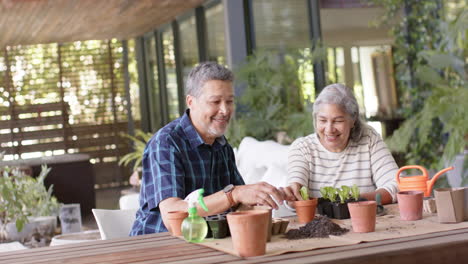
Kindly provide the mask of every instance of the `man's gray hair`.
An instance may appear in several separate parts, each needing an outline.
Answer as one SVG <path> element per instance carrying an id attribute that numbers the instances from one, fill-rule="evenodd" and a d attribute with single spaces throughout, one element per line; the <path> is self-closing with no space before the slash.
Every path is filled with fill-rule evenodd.
<path id="1" fill-rule="evenodd" d="M 320 93 L 316 99 L 313 106 L 313 114 L 314 128 L 316 128 L 316 117 L 322 105 L 327 104 L 335 104 L 341 107 L 354 121 L 354 126 L 351 130 L 350 135 L 351 139 L 356 141 L 360 139 L 363 131 L 366 127 L 365 123 L 360 119 L 359 106 L 355 97 L 351 89 L 342 84 L 337 83 L 335 84 L 331 84 L 325 87 Z"/>
<path id="2" fill-rule="evenodd" d="M 215 62 L 202 62 L 191 70 L 188 76 L 186 83 L 187 90 L 185 94 L 193 96 L 198 98 L 201 94 L 202 90 L 202 86 L 208 81 L 213 80 L 227 81 L 231 82 L 235 79 L 232 71 L 221 65 Z"/>

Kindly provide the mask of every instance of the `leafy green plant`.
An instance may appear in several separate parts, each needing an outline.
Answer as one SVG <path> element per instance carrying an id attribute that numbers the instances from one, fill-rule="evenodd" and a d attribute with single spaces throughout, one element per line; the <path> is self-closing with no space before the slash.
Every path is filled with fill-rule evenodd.
<path id="1" fill-rule="evenodd" d="M 286 143 L 290 143 L 292 139 L 312 133 L 313 127 L 311 110 L 313 95 L 306 91 L 310 85 L 304 75 L 308 74 L 304 69 L 311 66 L 314 61 L 325 58 L 325 48 L 318 48 L 313 51 L 284 50 L 280 51 L 264 50 L 258 50 L 247 59 L 246 63 L 236 70 L 236 80 L 244 87 L 242 95 L 238 100 L 236 116 L 227 133 L 230 143 L 236 147 L 245 136 L 250 136 L 260 140 L 275 140 L 278 132 L 286 132 L 287 137 Z"/>
<path id="2" fill-rule="evenodd" d="M 3 229 L 7 223 L 15 222 L 17 230 L 21 232 L 30 217 L 57 215 L 59 206 L 57 199 L 52 194 L 53 187 L 52 185 L 47 189 L 44 185 L 44 180 L 51 169 L 43 164 L 40 175 L 36 178 L 26 175 L 23 171 L 16 167 L 1 167 L 0 170 L 1 175 L 0 180 L 0 219 Z M 3 230 L 0 231 L 0 239 L 3 239 Z"/>
<path id="3" fill-rule="evenodd" d="M 467 35 L 468 12 L 462 0 L 457 4 L 459 8 L 453 9 L 448 6 L 442 8 L 443 1 L 422 0 L 418 1 L 386 0 L 385 1 L 371 0 L 373 2 L 386 8 L 387 14 L 382 19 L 390 23 L 398 12 L 403 11 L 404 16 L 400 23 L 394 23 L 391 30 L 395 40 L 393 56 L 396 71 L 395 75 L 398 85 L 402 116 L 407 119 L 387 142 L 392 151 L 405 153 L 407 163 L 420 165 L 437 170 L 451 162 L 456 155 L 465 149 L 466 143 L 465 137 L 468 133 L 467 124 L 467 107 L 465 107 L 467 98 L 466 69 L 466 59 L 468 54 Z"/>
<path id="4" fill-rule="evenodd" d="M 300 189 L 300 194 L 303 200 L 309 200 L 309 196 L 307 187 L 303 186 Z"/>
<path id="5" fill-rule="evenodd" d="M 358 201 L 359 200 L 360 192 L 359 188 L 355 183 L 351 188 L 351 192 L 352 198 L 356 201 Z"/>
<path id="6" fill-rule="evenodd" d="M 337 197 L 337 189 L 331 186 L 327 186 L 322 188 L 326 189 L 325 190 L 326 194 L 325 198 L 330 200 L 331 202 L 335 202 Z"/>
<path id="7" fill-rule="evenodd" d="M 337 189 L 338 194 L 340 198 L 340 203 L 344 204 L 349 197 L 351 188 L 348 186 L 344 185 L 339 189 Z"/>
<path id="8" fill-rule="evenodd" d="M 468 109 L 466 105 L 468 98 L 468 85 L 466 81 L 467 74 L 465 60 L 468 54 L 468 47 L 466 39 L 468 31 L 467 27 L 468 21 L 468 10 L 464 9 L 457 15 L 453 21 L 440 21 L 439 28 L 444 36 L 439 45 L 431 49 L 422 50 L 417 54 L 418 58 L 428 63 L 424 65 L 420 65 L 414 76 L 421 84 L 432 86 L 430 92 L 426 93 L 426 98 L 420 110 L 413 113 L 394 134 L 387 142 L 391 150 L 403 152 L 409 151 L 409 162 L 418 164 L 418 154 L 421 150 L 421 146 L 431 145 L 430 149 L 424 149 L 434 155 L 435 159 L 423 165 L 433 168 L 443 167 L 447 162 L 451 163 L 457 154 L 461 153 L 465 148 L 467 142 L 465 138 L 468 133 Z M 431 141 L 435 123 L 442 123 L 440 131 L 440 140 L 436 142 Z"/>
<path id="9" fill-rule="evenodd" d="M 120 165 L 128 166 L 131 162 L 134 162 L 133 166 L 133 170 L 135 171 L 141 166 L 143 155 L 144 150 L 146 146 L 146 144 L 152 136 L 153 134 L 149 132 L 144 132 L 140 130 L 136 130 L 135 136 L 127 135 L 122 135 L 125 137 L 131 140 L 133 144 L 134 150 L 134 151 L 129 153 L 125 155 L 120 159 L 119 164 Z"/>
<path id="10" fill-rule="evenodd" d="M 322 187 L 319 189 L 321 196 L 325 199 L 327 199 L 328 195 L 327 187 Z"/>

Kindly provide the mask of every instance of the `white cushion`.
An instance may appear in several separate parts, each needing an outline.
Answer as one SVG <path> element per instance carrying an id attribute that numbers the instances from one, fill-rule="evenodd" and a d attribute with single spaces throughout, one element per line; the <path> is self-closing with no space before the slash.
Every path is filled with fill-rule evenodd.
<path id="1" fill-rule="evenodd" d="M 96 220 L 101 236 L 102 240 L 108 239 L 124 237 L 128 237 L 133 224 L 134 223 L 137 209 L 119 210 L 96 209 L 92 209 L 92 211 Z"/>
<path id="2" fill-rule="evenodd" d="M 241 142 L 237 151 L 236 160 L 236 164 L 246 184 L 251 184 L 261 181 L 265 181 L 277 187 L 283 186 L 287 179 L 287 170 L 288 150 L 289 146 L 280 144 L 271 140 L 265 141 L 259 141 L 251 137 L 245 137 Z"/>
<path id="3" fill-rule="evenodd" d="M 121 210 L 134 209 L 138 209 L 139 207 L 139 194 L 137 193 L 132 193 L 134 194 L 129 194 L 121 196 L 119 200 L 119 206 Z"/>

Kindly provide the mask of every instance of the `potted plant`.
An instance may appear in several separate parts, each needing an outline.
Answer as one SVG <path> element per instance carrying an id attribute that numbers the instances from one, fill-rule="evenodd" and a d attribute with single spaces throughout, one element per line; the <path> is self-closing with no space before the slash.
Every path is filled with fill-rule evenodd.
<path id="1" fill-rule="evenodd" d="M 360 199 L 360 193 L 359 188 L 355 183 L 351 188 L 351 195 L 353 200 L 355 201 L 359 201 Z"/>
<path id="2" fill-rule="evenodd" d="M 53 185 L 47 189 L 44 185 L 44 179 L 51 170 L 45 165 L 43 165 L 40 175 L 36 178 L 27 175 L 17 167 L 0 167 L 0 241 L 11 241 L 30 242 L 33 236 L 39 239 L 41 243 L 45 244 L 51 239 L 55 232 L 57 214 L 59 206 L 57 199 L 52 194 Z"/>
<path id="3" fill-rule="evenodd" d="M 332 203 L 333 211 L 333 217 L 337 219 L 347 219 L 350 217 L 348 208 L 347 204 L 350 200 L 350 192 L 351 188 L 348 186 L 344 185 L 339 189 L 337 189 L 338 194 L 339 198 L 339 201 Z"/>
<path id="4" fill-rule="evenodd" d="M 325 215 L 331 218 L 333 218 L 334 217 L 332 203 L 336 201 L 336 188 L 330 186 L 320 187 L 320 192 L 322 196 L 318 201 L 318 210 L 319 214 Z"/>
<path id="5" fill-rule="evenodd" d="M 301 223 L 307 223 L 313 220 L 315 216 L 315 213 L 318 201 L 316 198 L 310 198 L 307 187 L 303 186 L 300 190 L 300 193 L 303 200 L 294 202 L 294 206 L 298 217 L 298 221 Z"/>
<path id="6" fill-rule="evenodd" d="M 136 187 L 140 186 L 140 181 L 141 177 L 138 175 L 141 170 L 141 165 L 144 151 L 147 143 L 153 134 L 149 132 L 144 132 L 137 129 L 135 132 L 135 136 L 129 135 L 127 134 L 123 136 L 131 140 L 134 150 L 133 152 L 128 153 L 121 158 L 118 164 L 120 165 L 129 166 L 133 161 L 133 168 L 132 166 L 133 173 L 130 178 L 130 184 Z"/>

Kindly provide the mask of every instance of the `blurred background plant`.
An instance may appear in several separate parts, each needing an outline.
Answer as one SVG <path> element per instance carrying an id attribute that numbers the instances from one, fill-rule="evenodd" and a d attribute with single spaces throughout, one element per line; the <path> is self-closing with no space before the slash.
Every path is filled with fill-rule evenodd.
<path id="1" fill-rule="evenodd" d="M 143 155 L 144 150 L 148 141 L 152 137 L 153 133 L 149 132 L 144 132 L 137 129 L 135 132 L 135 136 L 130 135 L 126 134 L 122 136 L 130 139 L 133 146 L 133 151 L 123 156 L 119 161 L 118 165 L 128 166 L 132 166 L 133 171 L 137 171 L 141 166 Z"/>
<path id="2" fill-rule="evenodd" d="M 401 23 L 394 26 L 392 32 L 395 38 L 394 59 L 396 66 L 396 75 L 400 95 L 401 113 L 406 120 L 387 141 L 390 148 L 395 152 L 405 153 L 407 164 L 418 164 L 435 170 L 439 170 L 453 162 L 456 155 L 465 151 L 468 132 L 468 109 L 466 105 L 468 98 L 467 73 L 466 60 L 468 53 L 468 43 L 466 39 L 468 31 L 468 10 L 464 8 L 448 8 L 439 1 L 428 0 L 416 1 L 387 0 L 385 1 L 372 1 L 384 5 L 387 10 L 387 18 L 395 16 L 400 10 L 405 14 Z M 438 181 L 438 186 L 449 186 L 445 176 Z"/>
<path id="3" fill-rule="evenodd" d="M 245 63 L 236 70 L 236 82 L 243 87 L 243 93 L 236 103 L 237 110 L 236 115 L 229 128 L 227 135 L 230 143 L 234 146 L 238 146 L 243 137 L 249 136 L 261 141 L 266 140 L 275 140 L 283 144 L 289 144 L 298 137 L 304 136 L 313 132 L 312 113 L 312 103 L 315 96 L 313 84 L 313 76 L 310 76 L 312 66 L 315 61 L 326 59 L 326 49 L 320 46 L 314 50 L 257 50 L 253 55 L 249 56 Z"/>
<path id="4" fill-rule="evenodd" d="M 43 165 L 39 176 L 34 178 L 24 172 L 26 171 L 19 167 L 12 167 L 6 166 L 0 167 L 0 229 L 0 240 L 4 240 L 5 236 L 5 231 L 7 223 L 15 223 L 17 229 L 19 233 L 29 221 L 28 217 L 51 216 L 58 216 L 59 204 L 56 198 L 52 194 L 53 184 L 47 189 L 44 184 L 44 180 L 51 169 Z M 3 155 L 0 153 L 0 159 L 3 159 Z"/>

